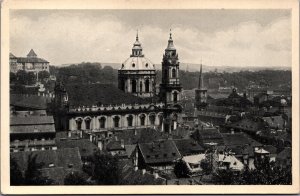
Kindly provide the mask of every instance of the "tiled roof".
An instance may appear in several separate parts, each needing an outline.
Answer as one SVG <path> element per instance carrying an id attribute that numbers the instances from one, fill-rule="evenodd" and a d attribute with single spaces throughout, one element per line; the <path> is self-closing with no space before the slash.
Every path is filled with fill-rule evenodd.
<path id="1" fill-rule="evenodd" d="M 88 106 L 97 105 L 104 104 L 102 105 L 119 104 L 123 104 L 146 103 L 150 103 L 151 99 L 147 98 L 143 99 L 122 91 L 113 85 L 111 84 L 101 84 L 95 83 L 97 84 L 70 84 L 65 86 L 69 98 L 69 102 L 71 106 L 83 106 L 81 105 Z"/>
<path id="2" fill-rule="evenodd" d="M 136 131 L 134 130 L 128 130 L 116 132 L 113 134 L 120 140 L 124 140 L 124 144 L 131 144 L 144 143 L 148 143 L 154 141 L 163 139 L 167 139 L 168 137 L 165 133 L 152 129 L 137 129 Z"/>
<path id="3" fill-rule="evenodd" d="M 190 139 L 182 139 L 180 140 L 174 140 L 175 143 L 177 148 L 182 156 L 190 155 L 193 154 L 200 153 L 205 151 L 204 148 L 199 145 L 196 140 Z"/>
<path id="4" fill-rule="evenodd" d="M 269 117 L 263 117 L 263 120 L 268 123 L 268 125 L 272 128 L 276 128 L 283 129 L 284 123 L 284 118 L 283 120 L 282 116 L 273 116 Z"/>
<path id="5" fill-rule="evenodd" d="M 10 119 L 10 125 L 43 125 L 50 124 L 48 125 L 54 124 L 54 121 L 53 116 L 30 116 L 24 117 L 12 116 Z"/>
<path id="6" fill-rule="evenodd" d="M 61 167 L 65 168 L 69 168 L 71 166 L 76 169 L 80 170 L 82 168 L 82 164 L 81 159 L 78 148 L 66 148 L 62 149 L 55 150 L 35 151 L 30 151 L 14 152 L 10 153 L 10 154 L 13 159 L 14 157 L 22 171 L 25 171 L 27 167 L 29 155 L 32 154 L 33 156 L 37 156 L 37 160 L 36 158 L 37 163 L 41 163 L 43 164 L 42 168 Z"/>
<path id="7" fill-rule="evenodd" d="M 87 139 L 78 139 L 72 138 L 74 139 L 64 138 L 57 138 L 56 140 L 56 144 L 58 148 L 59 149 L 74 148 L 78 148 L 80 153 L 81 157 L 85 157 L 93 155 L 93 154 L 98 148 L 97 146 Z"/>
<path id="8" fill-rule="evenodd" d="M 9 53 L 9 57 L 10 59 L 17 58 L 16 56 L 11 53 Z"/>
<path id="9" fill-rule="evenodd" d="M 107 150 L 110 151 L 121 150 L 125 150 L 124 147 L 122 147 L 121 141 L 112 141 L 108 143 L 106 147 Z"/>
<path id="10" fill-rule="evenodd" d="M 264 145 L 262 148 L 269 152 L 271 153 L 269 154 L 277 154 L 277 148 L 271 145 Z"/>
<path id="11" fill-rule="evenodd" d="M 14 106 L 30 108 L 35 109 L 47 109 L 47 104 L 51 102 L 51 98 L 50 97 L 46 97 L 34 95 L 25 96 L 21 94 L 10 94 L 10 105 Z"/>
<path id="12" fill-rule="evenodd" d="M 37 57 L 37 55 L 32 48 L 29 53 L 26 55 L 29 57 Z"/>
<path id="13" fill-rule="evenodd" d="M 27 147 L 35 146 L 33 147 L 40 146 L 55 146 L 55 141 L 53 140 L 24 140 L 20 141 L 16 140 L 17 141 L 11 141 L 10 143 L 10 147 L 24 147 L 29 146 Z"/>
<path id="14" fill-rule="evenodd" d="M 44 59 L 40 58 L 26 57 L 17 57 L 17 62 L 20 63 L 50 63 Z"/>
<path id="15" fill-rule="evenodd" d="M 245 134 L 243 133 L 239 133 L 229 134 L 224 133 L 222 136 L 224 140 L 224 144 L 227 146 L 243 146 L 248 144 L 249 145 L 253 147 L 258 146 L 262 146 L 262 144 L 261 144 L 255 140 L 252 139 Z"/>
<path id="16" fill-rule="evenodd" d="M 278 152 L 277 159 L 283 160 L 286 160 L 291 159 L 292 155 L 292 149 L 289 147 L 285 147 L 284 150 L 282 150 L 279 154 Z"/>
<path id="17" fill-rule="evenodd" d="M 148 164 L 163 163 L 168 163 L 173 162 L 181 158 L 180 152 L 178 150 L 173 140 L 163 140 L 161 141 L 160 141 L 149 143 L 138 144 L 140 150 L 144 160 L 146 161 L 144 162 Z"/>
<path id="18" fill-rule="evenodd" d="M 130 161 L 119 161 L 119 168 L 121 169 L 120 173 L 120 177 L 119 181 L 121 185 L 165 185 L 166 181 L 165 179 L 160 177 L 156 178 L 155 177 L 154 175 L 147 172 L 143 174 L 144 173 L 140 170 L 135 171 Z"/>
<path id="19" fill-rule="evenodd" d="M 254 121 L 250 119 L 243 119 L 239 121 L 231 124 L 227 126 L 234 128 L 245 130 L 249 131 L 256 132 L 260 130 L 265 129 L 265 124 L 262 122 L 258 121 Z"/>
<path id="20" fill-rule="evenodd" d="M 55 133 L 55 128 L 54 124 L 43 124 L 41 125 L 26 125 L 10 126 L 10 133 L 12 134 L 29 133 Z"/>

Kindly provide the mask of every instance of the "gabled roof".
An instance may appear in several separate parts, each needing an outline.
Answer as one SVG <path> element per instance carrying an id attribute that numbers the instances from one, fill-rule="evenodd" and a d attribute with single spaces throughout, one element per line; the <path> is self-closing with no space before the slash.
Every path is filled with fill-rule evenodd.
<path id="1" fill-rule="evenodd" d="M 37 55 L 32 48 L 29 53 L 28 52 L 27 57 L 37 57 Z"/>
<path id="2" fill-rule="evenodd" d="M 146 164 L 153 164 L 170 163 L 175 161 L 181 158 L 180 152 L 178 150 L 173 140 L 163 140 L 161 141 L 160 141 L 149 143 L 138 144 L 140 150 L 144 160 Z"/>
<path id="3" fill-rule="evenodd" d="M 238 146 L 242 147 L 246 145 L 248 145 L 254 147 L 258 146 L 262 146 L 262 144 L 261 144 L 255 140 L 252 139 L 245 134 L 243 133 L 239 133 L 229 134 L 223 133 L 222 136 L 224 140 L 224 144 L 227 146 Z"/>
<path id="4" fill-rule="evenodd" d="M 184 156 L 194 154 L 200 153 L 205 151 L 204 148 L 199 145 L 196 140 L 190 139 L 181 139 L 179 140 L 174 140 L 175 143 L 177 148 L 182 156 Z"/>
<path id="5" fill-rule="evenodd" d="M 271 116 L 269 117 L 263 117 L 262 119 L 266 122 L 267 122 L 270 127 L 272 128 L 276 128 L 283 129 L 284 124 L 285 120 L 281 117 L 283 116 Z"/>
<path id="6" fill-rule="evenodd" d="M 166 181 L 164 178 L 159 177 L 155 178 L 156 177 L 152 174 L 145 172 L 147 173 L 144 173 L 140 170 L 135 171 L 132 165 L 131 161 L 127 161 L 121 160 L 119 162 L 120 173 L 120 177 L 119 181 L 121 185 L 165 185 Z"/>
<path id="7" fill-rule="evenodd" d="M 49 63 L 48 61 L 42 58 L 40 58 L 34 57 L 36 58 L 30 57 L 17 57 L 17 62 L 20 63 Z"/>

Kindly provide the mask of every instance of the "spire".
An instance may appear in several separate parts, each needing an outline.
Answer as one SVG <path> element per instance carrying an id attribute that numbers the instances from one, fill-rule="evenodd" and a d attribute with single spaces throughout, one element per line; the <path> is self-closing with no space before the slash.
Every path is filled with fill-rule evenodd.
<path id="1" fill-rule="evenodd" d="M 27 55 L 28 58 L 32 57 L 33 58 L 37 57 L 37 56 L 33 49 L 31 49 L 29 53 Z"/>
<path id="2" fill-rule="evenodd" d="M 137 41 L 139 41 L 138 35 L 138 31 L 137 29 L 136 40 Z"/>
<path id="3" fill-rule="evenodd" d="M 199 78 L 198 89 L 203 89 L 204 87 L 203 86 L 203 82 L 202 69 L 202 61 L 201 59 L 200 71 Z"/>
<path id="4" fill-rule="evenodd" d="M 170 28 L 170 36 L 168 41 L 168 45 L 166 49 L 167 50 L 176 50 L 174 46 L 172 38 L 172 33 Z"/>
<path id="5" fill-rule="evenodd" d="M 133 45 L 131 57 L 135 56 L 135 57 L 139 56 L 143 56 L 142 51 L 142 47 L 140 41 L 139 43 L 138 31 L 137 29 L 136 40 Z"/>

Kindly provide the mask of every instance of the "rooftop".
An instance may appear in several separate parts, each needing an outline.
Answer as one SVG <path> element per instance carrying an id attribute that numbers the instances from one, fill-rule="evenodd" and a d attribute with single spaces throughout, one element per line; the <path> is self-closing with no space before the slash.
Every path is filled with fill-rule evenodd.
<path id="1" fill-rule="evenodd" d="M 147 164 L 165 163 L 167 162 L 168 163 L 173 162 L 181 158 L 180 152 L 178 150 L 173 140 L 163 140 L 161 141 L 160 141 L 149 143 L 138 144 L 139 148 L 144 159 Z"/>
<path id="2" fill-rule="evenodd" d="M 128 104 L 141 103 L 139 104 L 147 103 L 151 103 L 151 99 L 146 99 L 140 98 L 128 93 L 126 93 L 122 91 L 113 85 L 111 84 L 101 84 L 95 83 L 93 84 L 70 84 L 65 86 L 66 90 L 68 94 L 69 102 L 71 106 L 83 106 L 101 105 Z"/>

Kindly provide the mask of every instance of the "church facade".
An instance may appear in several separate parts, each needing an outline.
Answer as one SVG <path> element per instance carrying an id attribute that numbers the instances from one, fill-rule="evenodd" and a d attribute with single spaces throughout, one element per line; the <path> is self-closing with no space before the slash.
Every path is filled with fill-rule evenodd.
<path id="1" fill-rule="evenodd" d="M 119 70 L 118 81 L 118 88 L 101 84 L 89 84 L 89 86 L 78 86 L 73 89 L 66 85 L 57 84 L 55 90 L 54 108 L 55 118 L 58 125 L 56 130 L 67 130 L 75 132 L 82 131 L 91 135 L 91 137 L 99 138 L 99 135 L 107 135 L 108 132 L 123 131 L 131 129 L 152 128 L 159 131 L 170 132 L 177 129 L 178 116 L 181 112 L 181 107 L 180 102 L 181 98 L 180 93 L 182 88 L 179 81 L 179 68 L 178 55 L 174 47 L 171 35 L 168 42 L 168 46 L 163 57 L 163 61 L 162 65 L 163 71 L 162 83 L 160 87 L 161 93 L 159 97 L 155 97 L 155 82 L 156 72 L 153 63 L 144 57 L 139 39 L 137 34 L 136 41 L 133 46 L 131 56 L 124 62 Z M 82 98 L 88 100 L 85 102 L 77 102 L 80 90 L 79 88 L 83 88 L 85 93 Z M 87 91 L 92 91 L 91 97 Z"/>

